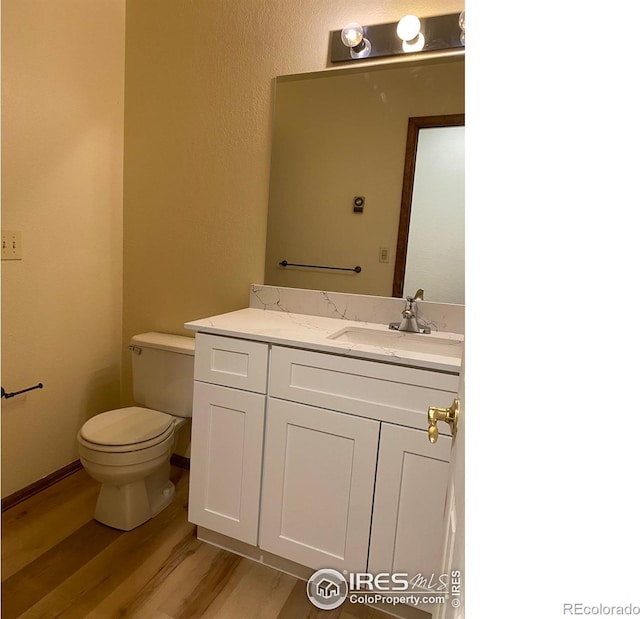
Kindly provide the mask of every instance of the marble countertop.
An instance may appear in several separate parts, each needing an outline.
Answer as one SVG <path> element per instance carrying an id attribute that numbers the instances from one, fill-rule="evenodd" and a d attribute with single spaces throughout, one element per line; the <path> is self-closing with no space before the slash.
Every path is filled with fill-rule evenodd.
<path id="1" fill-rule="evenodd" d="M 200 332 L 313 350 L 427 369 L 460 373 L 463 335 L 439 331 L 432 334 L 407 334 L 390 330 L 382 324 L 251 308 L 236 311 L 186 323 L 185 328 Z M 350 329 L 356 341 L 361 333 L 364 339 L 372 335 L 388 341 L 388 345 L 375 345 L 329 338 Z M 424 352 L 432 343 L 436 344 L 432 351 Z"/>

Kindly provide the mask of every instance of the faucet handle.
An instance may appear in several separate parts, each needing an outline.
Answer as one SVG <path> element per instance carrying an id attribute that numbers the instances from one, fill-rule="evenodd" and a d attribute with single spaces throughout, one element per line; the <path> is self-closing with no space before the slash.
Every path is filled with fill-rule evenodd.
<path id="1" fill-rule="evenodd" d="M 424 300 L 424 290 L 421 288 L 419 288 L 414 295 L 414 300 Z"/>

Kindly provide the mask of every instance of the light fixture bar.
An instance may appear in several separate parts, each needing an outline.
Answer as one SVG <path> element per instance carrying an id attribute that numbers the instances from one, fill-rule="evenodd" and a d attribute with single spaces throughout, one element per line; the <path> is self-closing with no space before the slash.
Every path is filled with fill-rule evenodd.
<path id="1" fill-rule="evenodd" d="M 397 36 L 397 22 L 367 26 L 363 26 L 364 36 L 371 44 L 371 51 L 366 58 L 370 58 L 421 53 L 426 53 L 434 51 L 460 48 L 464 48 L 464 44 L 461 40 L 462 31 L 459 22 L 459 13 L 424 18 L 420 18 L 421 28 L 420 32 L 424 35 L 425 42 L 423 49 L 407 51 L 407 44 L 403 50 L 403 41 Z M 336 63 L 348 61 L 358 61 L 352 56 L 350 48 L 344 45 L 341 39 L 342 29 L 330 32 L 331 63 Z"/>

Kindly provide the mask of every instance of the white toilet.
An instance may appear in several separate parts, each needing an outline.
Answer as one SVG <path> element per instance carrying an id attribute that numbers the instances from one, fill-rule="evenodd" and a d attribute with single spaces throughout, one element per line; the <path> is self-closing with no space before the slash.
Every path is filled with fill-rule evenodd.
<path id="1" fill-rule="evenodd" d="M 170 466 L 169 461 L 173 451 L 175 431 L 187 422 L 192 415 L 193 373 L 195 338 L 152 332 L 134 336 L 131 341 L 134 401 L 140 405 L 108 411 L 97 415 L 86 422 L 77 434 L 81 462 L 90 476 L 102 483 L 95 513 L 95 520 L 114 528 L 127 531 L 133 529 L 156 515 L 170 503 L 175 491 L 173 483 L 169 480 Z"/>

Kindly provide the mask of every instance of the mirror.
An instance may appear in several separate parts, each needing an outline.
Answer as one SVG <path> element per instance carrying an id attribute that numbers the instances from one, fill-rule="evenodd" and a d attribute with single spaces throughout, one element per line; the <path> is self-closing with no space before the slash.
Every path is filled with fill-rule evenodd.
<path id="1" fill-rule="evenodd" d="M 392 297 L 404 181 L 409 119 L 464 113 L 464 56 L 441 58 L 280 77 L 276 78 L 265 274 L 265 283 L 270 285 Z M 425 300 L 460 303 L 459 299 L 435 298 L 425 284 Z"/>

